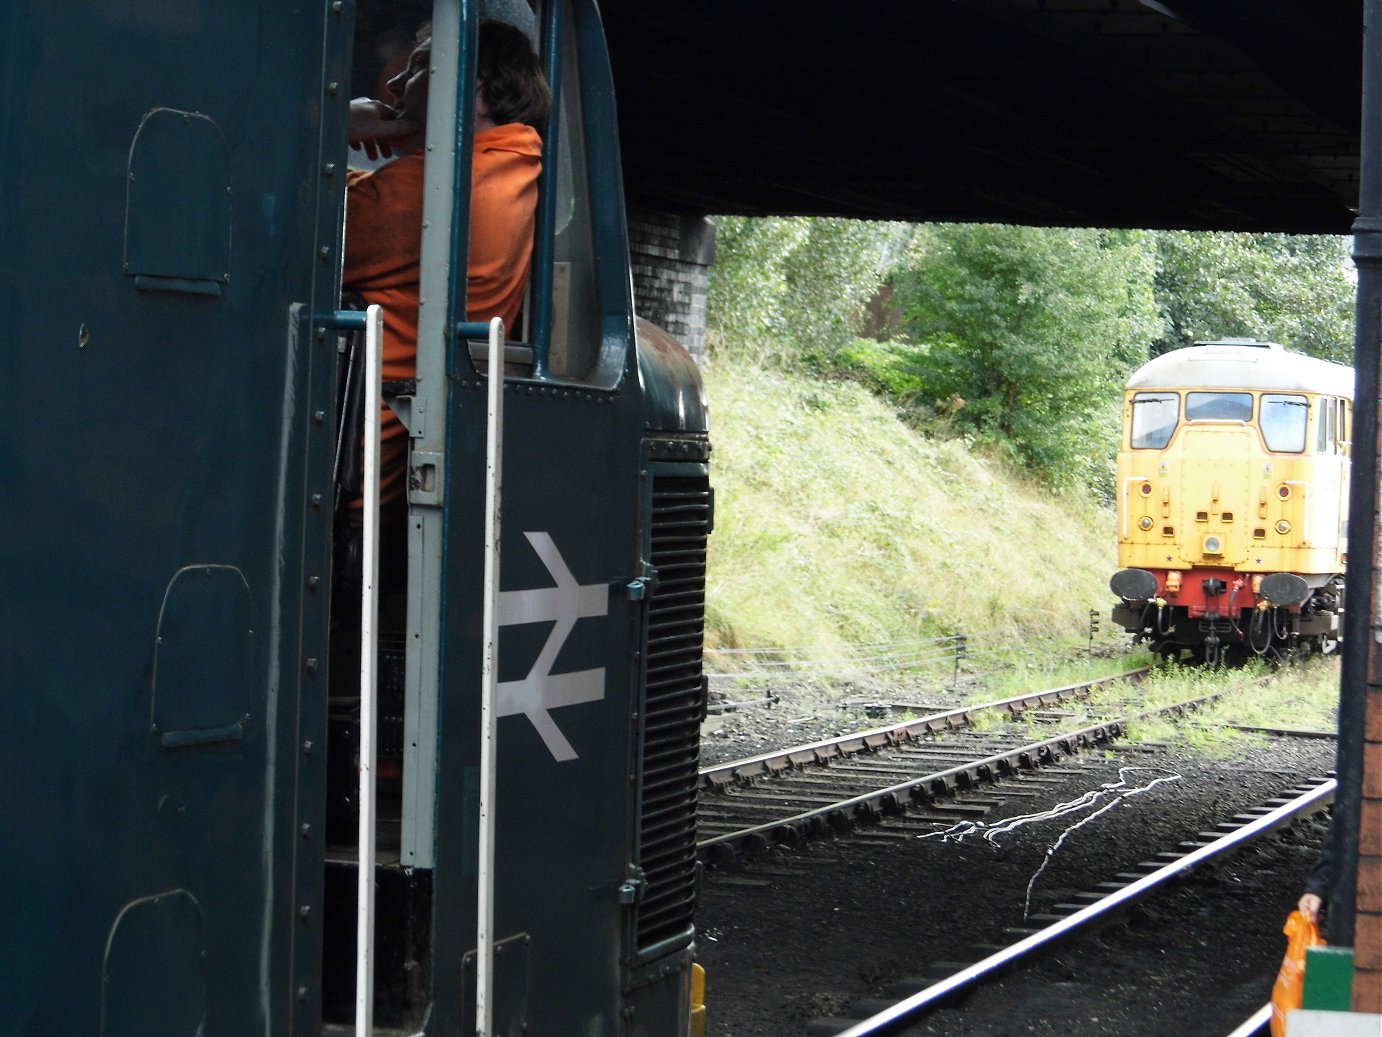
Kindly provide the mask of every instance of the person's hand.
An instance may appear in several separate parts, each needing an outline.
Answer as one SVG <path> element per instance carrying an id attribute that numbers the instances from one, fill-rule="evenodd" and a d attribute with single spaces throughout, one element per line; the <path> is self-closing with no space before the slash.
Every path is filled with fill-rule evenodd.
<path id="1" fill-rule="evenodd" d="M 353 99 L 350 103 L 348 138 L 352 147 L 361 148 L 372 161 L 381 157 L 391 157 L 394 153 L 394 144 L 403 144 L 406 138 L 416 137 L 423 128 L 414 120 L 396 118 L 392 107 L 381 101 L 369 99 Z"/>
<path id="2" fill-rule="evenodd" d="M 1297 906 L 1298 911 L 1313 923 L 1318 924 L 1320 911 L 1323 905 L 1322 897 L 1312 893 L 1306 893 L 1301 896 Z"/>

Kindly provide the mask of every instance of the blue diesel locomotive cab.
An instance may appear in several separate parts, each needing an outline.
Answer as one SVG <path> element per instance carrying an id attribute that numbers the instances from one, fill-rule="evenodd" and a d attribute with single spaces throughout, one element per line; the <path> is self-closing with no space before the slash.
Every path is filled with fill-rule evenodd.
<path id="1" fill-rule="evenodd" d="M 508 1037 L 677 1037 L 690 1031 L 696 881 L 695 822 L 706 544 L 712 523 L 707 407 L 695 363 L 666 333 L 634 317 L 611 76 L 598 12 L 591 0 L 323 0 L 221 4 L 14 0 L 0 8 L 5 80 L 16 90 L 0 115 L 12 152 L 0 171 L 0 295 L 10 316 L 3 365 L 13 415 L 0 434 L 6 489 L 0 515 L 0 760 L 0 1032 L 7 1034 L 490 1034 Z M 376 314 L 341 280 L 352 229 L 346 215 L 349 99 L 377 93 L 395 46 L 431 29 L 415 371 L 381 386 L 407 442 L 400 529 L 375 581 L 360 573 L 361 519 L 352 489 L 371 502 L 362 372 Z M 499 20 L 527 35 L 553 93 L 542 139 L 531 270 L 519 314 L 493 346 L 467 298 L 477 55 L 483 20 Z M 498 552 L 486 552 L 490 377 L 503 378 Z M 487 680 L 486 597 L 497 634 L 497 666 Z M 361 667 L 361 611 L 378 641 Z"/>

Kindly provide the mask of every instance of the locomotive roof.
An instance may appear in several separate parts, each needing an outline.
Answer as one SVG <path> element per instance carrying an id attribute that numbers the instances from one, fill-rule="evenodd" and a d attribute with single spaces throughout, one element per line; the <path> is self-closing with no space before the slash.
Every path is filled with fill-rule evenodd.
<path id="1" fill-rule="evenodd" d="M 1352 367 L 1288 351 L 1278 344 L 1245 340 L 1224 340 L 1200 343 L 1168 352 L 1151 360 L 1132 375 L 1127 386 L 1129 390 L 1159 388 L 1206 388 L 1290 391 L 1322 393 L 1353 399 L 1354 373 Z"/>

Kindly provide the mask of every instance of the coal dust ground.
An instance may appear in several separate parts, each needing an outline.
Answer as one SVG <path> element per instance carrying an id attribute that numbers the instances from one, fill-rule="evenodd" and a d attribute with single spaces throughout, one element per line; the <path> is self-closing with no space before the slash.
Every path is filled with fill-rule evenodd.
<path id="1" fill-rule="evenodd" d="M 862 834 L 746 858 L 706 873 L 697 919 L 697 958 L 707 972 L 708 1033 L 720 1037 L 802 1037 L 814 1019 L 848 1015 L 863 999 L 886 999 L 940 962 L 969 962 L 982 956 L 976 945 L 1014 942 L 1003 930 L 1022 925 L 1030 887 L 1030 913 L 1041 913 L 1301 782 L 1331 771 L 1335 757 L 1331 740 L 1273 739 L 1240 750 L 1232 759 L 1210 758 L 1167 745 L 1131 746 L 1069 758 L 1056 768 L 975 791 L 976 797 L 1001 799 L 984 820 L 989 824 L 1072 800 L 1123 777 L 1132 787 L 1177 774 L 1071 831 L 1053 852 L 1060 835 L 1092 811 L 1026 825 L 997 839 L 877 838 Z M 915 1034 L 1187 1037 L 1227 1034 L 1267 1000 L 1285 947 L 1281 929 L 1319 850 L 1326 821 L 1305 821 L 1221 863 L 1197 868 L 1163 895 L 1100 931 L 972 993 L 957 1007 L 938 1010 L 906 1032 Z M 751 755 L 783 735 L 766 731 L 785 717 L 762 715 L 760 719 L 737 718 L 703 753 L 719 760 Z M 806 741 L 858 722 L 831 717 L 795 723 L 793 740 Z"/>

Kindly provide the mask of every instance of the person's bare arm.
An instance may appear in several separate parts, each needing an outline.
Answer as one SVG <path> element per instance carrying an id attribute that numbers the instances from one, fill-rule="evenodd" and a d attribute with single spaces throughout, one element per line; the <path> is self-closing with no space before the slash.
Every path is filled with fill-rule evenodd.
<path id="1" fill-rule="evenodd" d="M 416 137 L 423 128 L 414 120 L 395 118 L 394 109 L 382 101 L 367 99 L 354 99 L 350 103 L 348 138 L 352 147 L 362 148 L 372 161 L 380 156 L 389 157 L 394 153 L 394 144 L 404 144 L 407 138 Z"/>

